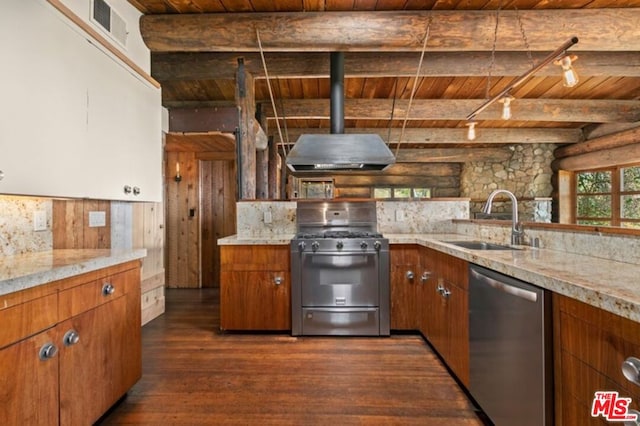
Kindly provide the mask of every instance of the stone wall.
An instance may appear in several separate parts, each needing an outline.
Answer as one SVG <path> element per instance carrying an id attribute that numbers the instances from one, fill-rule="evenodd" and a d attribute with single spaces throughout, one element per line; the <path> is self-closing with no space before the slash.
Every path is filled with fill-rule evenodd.
<path id="1" fill-rule="evenodd" d="M 549 197 L 552 192 L 551 178 L 552 172 L 550 165 L 553 158 L 553 150 L 557 147 L 552 144 L 524 144 L 511 146 L 512 154 L 510 159 L 506 161 L 493 162 L 487 161 L 464 163 L 461 175 L 461 197 L 471 197 L 471 216 L 480 211 L 489 194 L 496 189 L 505 189 L 514 193 L 518 199 L 525 198 L 530 200 L 519 202 L 519 209 L 520 219 L 524 221 L 533 221 L 537 203 L 531 199 L 539 197 Z M 501 213 L 511 212 L 511 202 L 494 202 L 492 212 Z"/>

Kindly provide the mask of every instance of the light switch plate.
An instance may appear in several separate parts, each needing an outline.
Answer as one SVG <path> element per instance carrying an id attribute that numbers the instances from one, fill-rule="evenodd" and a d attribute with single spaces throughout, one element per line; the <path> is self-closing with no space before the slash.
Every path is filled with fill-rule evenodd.
<path id="1" fill-rule="evenodd" d="M 101 227 L 106 226 L 106 212 L 102 211 L 90 211 L 89 214 L 89 227 Z"/>
<path id="2" fill-rule="evenodd" d="M 272 216 L 271 211 L 264 211 L 263 218 L 263 222 L 266 224 L 272 223 Z"/>
<path id="3" fill-rule="evenodd" d="M 33 225 L 34 231 L 43 231 L 47 229 L 47 220 L 46 211 L 44 210 L 36 210 L 35 212 L 34 210 L 33 221 Z"/>

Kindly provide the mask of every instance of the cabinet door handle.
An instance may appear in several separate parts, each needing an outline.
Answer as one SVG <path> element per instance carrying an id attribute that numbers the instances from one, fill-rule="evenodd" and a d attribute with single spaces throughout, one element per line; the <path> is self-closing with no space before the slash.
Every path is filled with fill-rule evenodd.
<path id="1" fill-rule="evenodd" d="M 627 380 L 637 385 L 640 385 L 640 359 L 633 357 L 628 357 L 622 364 L 621 368 L 623 374 Z"/>
<path id="2" fill-rule="evenodd" d="M 278 276 L 274 278 L 274 281 L 275 285 L 281 285 L 283 282 L 283 278 L 279 276 Z"/>
<path id="3" fill-rule="evenodd" d="M 127 195 L 131 194 L 132 190 L 131 186 L 127 185 L 125 185 L 123 189 L 125 194 Z"/>
<path id="4" fill-rule="evenodd" d="M 52 358 L 55 357 L 58 351 L 57 347 L 52 343 L 46 343 L 46 344 L 42 346 L 39 352 L 39 356 L 40 360 L 44 361 Z"/>
<path id="5" fill-rule="evenodd" d="M 115 291 L 115 287 L 110 283 L 105 283 L 102 288 L 102 293 L 104 296 L 108 296 L 113 294 Z"/>
<path id="6" fill-rule="evenodd" d="M 138 196 L 141 192 L 140 188 L 136 186 L 134 186 L 133 189 L 133 195 Z"/>
<path id="7" fill-rule="evenodd" d="M 422 283 L 426 283 L 429 279 L 432 274 L 430 271 L 426 271 L 422 273 L 421 279 Z"/>
<path id="8" fill-rule="evenodd" d="M 72 329 L 67 331 L 63 337 L 63 342 L 65 346 L 70 346 L 74 345 L 78 343 L 80 339 L 78 332 Z"/>
<path id="9" fill-rule="evenodd" d="M 406 278 L 409 280 L 413 280 L 414 278 L 414 272 L 410 270 L 406 272 Z"/>

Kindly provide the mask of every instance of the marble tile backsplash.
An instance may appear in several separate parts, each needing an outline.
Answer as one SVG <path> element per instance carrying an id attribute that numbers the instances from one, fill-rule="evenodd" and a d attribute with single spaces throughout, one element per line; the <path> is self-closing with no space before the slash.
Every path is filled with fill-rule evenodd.
<path id="1" fill-rule="evenodd" d="M 469 199 L 453 200 L 409 201 L 377 201 L 377 221 L 378 231 L 382 233 L 398 234 L 409 233 L 444 233 L 451 232 L 453 226 L 452 219 L 469 219 Z"/>
<path id="2" fill-rule="evenodd" d="M 0 255 L 4 256 L 9 255 L 51 250 L 53 245 L 52 228 L 52 209 L 53 203 L 51 199 L 10 196 L 0 196 Z M 47 228 L 42 231 L 34 231 L 33 217 L 35 211 L 45 211 Z"/>
<path id="3" fill-rule="evenodd" d="M 276 236 L 286 234 L 295 234 L 296 230 L 296 202 L 282 201 L 240 201 L 236 205 L 237 234 L 238 238 L 256 238 Z"/>
<path id="4" fill-rule="evenodd" d="M 531 229 L 524 226 L 524 243 L 530 246 L 533 239 L 538 238 L 540 248 L 544 248 L 595 257 L 627 263 L 640 264 L 640 237 L 586 232 L 573 232 L 561 230 Z M 510 243 L 511 223 L 507 221 L 504 225 L 468 223 L 455 223 L 455 232 L 484 240 L 501 243 Z"/>

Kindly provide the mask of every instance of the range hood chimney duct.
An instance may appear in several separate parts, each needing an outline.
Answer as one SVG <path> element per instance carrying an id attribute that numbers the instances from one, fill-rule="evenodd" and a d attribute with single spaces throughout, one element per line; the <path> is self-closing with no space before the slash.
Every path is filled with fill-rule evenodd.
<path id="1" fill-rule="evenodd" d="M 330 130 L 331 134 L 340 134 L 344 133 L 344 52 L 331 52 L 330 57 L 330 86 L 331 90 L 330 97 Z"/>
<path id="2" fill-rule="evenodd" d="M 330 134 L 309 134 L 300 136 L 286 157 L 286 164 L 293 173 L 326 173 L 334 171 L 379 171 L 384 169 L 395 162 L 395 158 L 381 137 L 377 134 L 368 134 L 344 133 L 344 52 L 331 52 L 330 57 Z"/>

